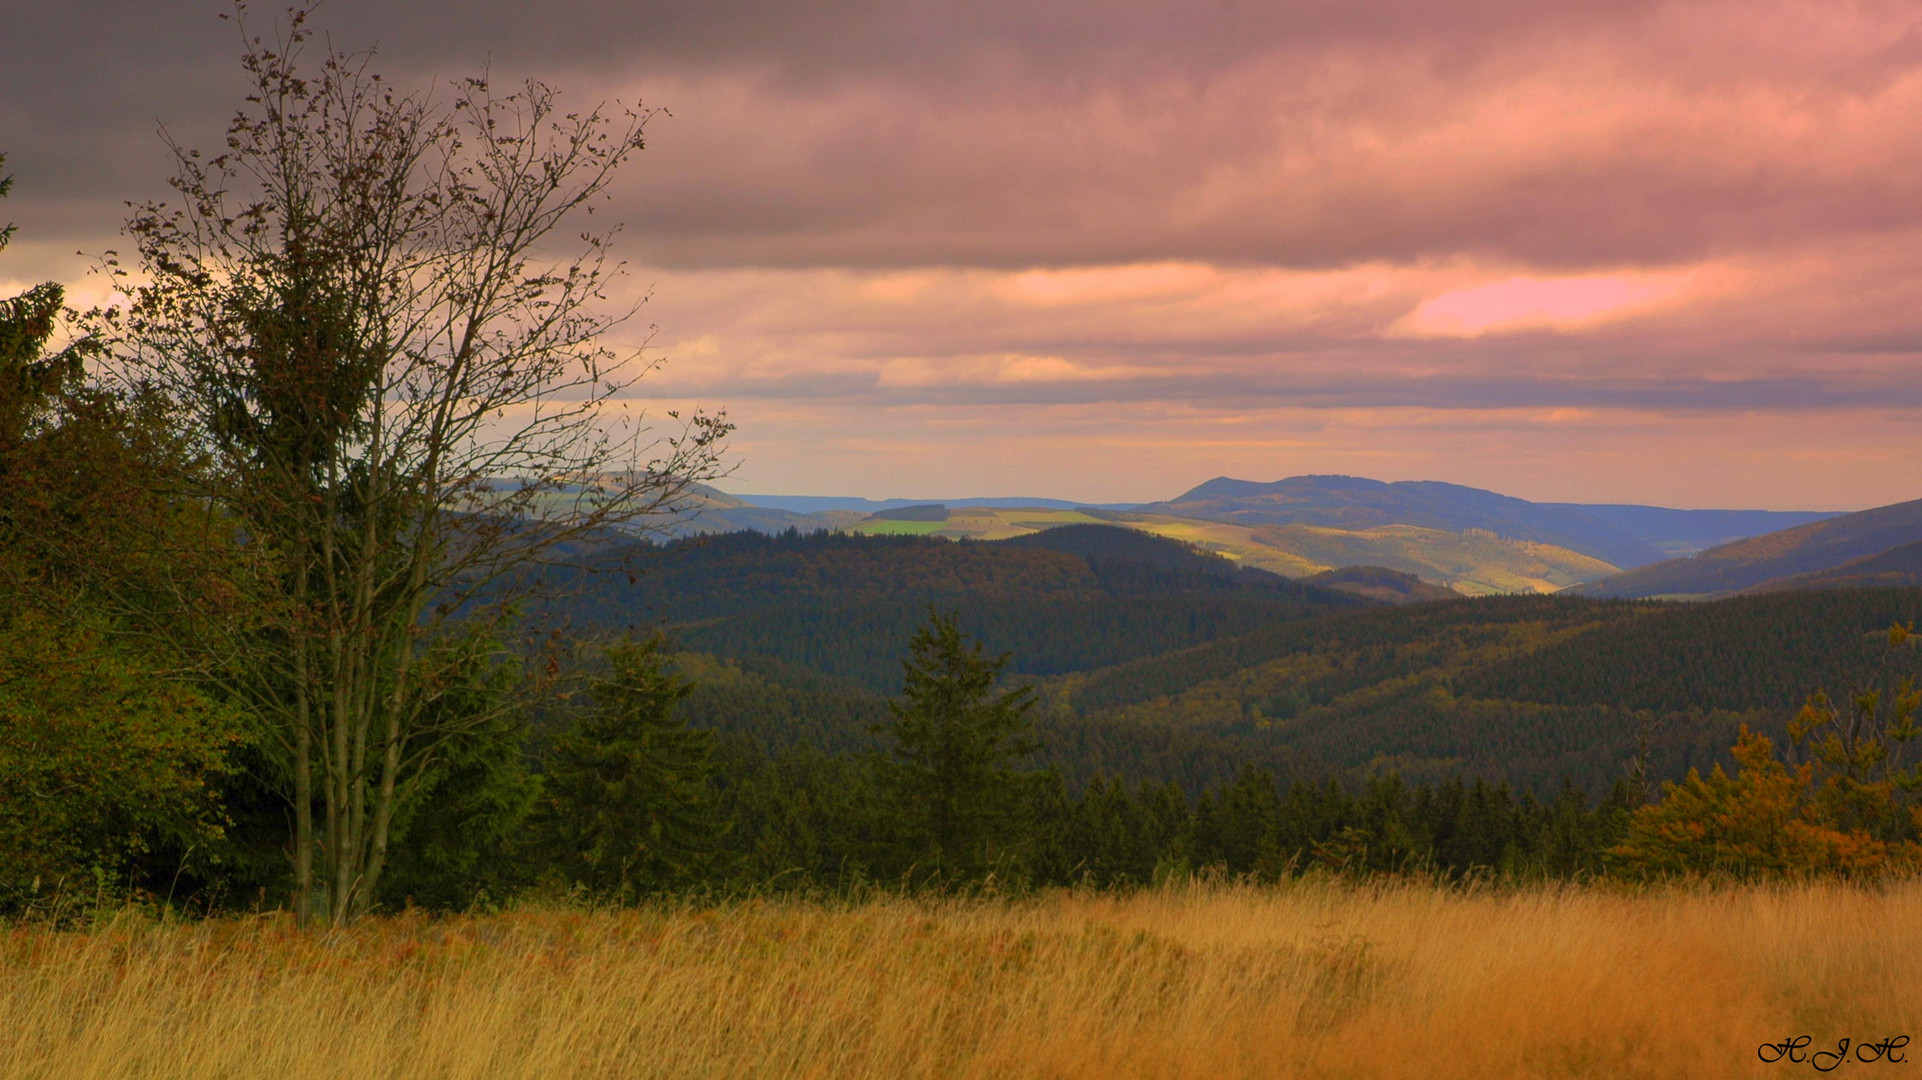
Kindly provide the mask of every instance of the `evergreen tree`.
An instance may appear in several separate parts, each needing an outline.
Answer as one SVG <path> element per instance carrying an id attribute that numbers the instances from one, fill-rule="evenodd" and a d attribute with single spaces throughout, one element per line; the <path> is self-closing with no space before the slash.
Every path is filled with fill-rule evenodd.
<path id="1" fill-rule="evenodd" d="M 892 772 L 906 836 L 918 867 L 953 882 L 980 876 L 1011 839 L 1019 812 L 1022 777 L 1010 767 L 1040 749 L 1029 735 L 1035 692 L 1029 685 L 996 693 L 995 686 L 1011 656 L 986 657 L 979 642 L 960 632 L 953 616 L 931 612 L 929 620 L 913 637 L 905 664 L 904 701 L 891 704 L 891 719 L 876 730 L 892 738 Z"/>
<path id="2" fill-rule="evenodd" d="M 1214 798 L 1204 797 L 1196 811 L 1196 854 L 1204 864 L 1219 865 L 1232 874 L 1245 874 L 1279 865 L 1277 838 L 1279 798 L 1273 774 L 1259 767 L 1245 767 Z"/>
<path id="3" fill-rule="evenodd" d="M 537 829 L 563 877 L 605 897 L 629 898 L 691 882 L 713 848 L 718 826 L 708 781 L 712 733 L 691 728 L 674 715 L 676 705 L 690 692 L 691 684 L 666 671 L 658 639 L 639 644 L 624 642 L 609 647 L 606 656 L 612 670 L 592 687 L 592 708 L 555 739 L 548 756 Z"/>
<path id="4" fill-rule="evenodd" d="M 511 853 L 524 842 L 524 830 L 541 789 L 528 758 L 529 724 L 525 710 L 508 707 L 522 674 L 520 665 L 503 654 L 481 655 L 439 689 L 432 707 L 461 729 L 460 737 L 443 743 L 435 761 L 421 771 L 414 791 L 399 802 L 390 872 L 383 877 L 380 896 L 390 905 L 414 904 L 430 908 L 465 909 L 485 895 L 503 896 L 520 883 Z M 479 727 L 465 722 L 471 715 L 488 718 Z"/>

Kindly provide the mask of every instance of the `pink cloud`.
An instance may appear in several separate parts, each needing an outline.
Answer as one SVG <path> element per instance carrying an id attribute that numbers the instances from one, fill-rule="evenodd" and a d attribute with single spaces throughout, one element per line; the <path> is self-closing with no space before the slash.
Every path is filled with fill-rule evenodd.
<path id="1" fill-rule="evenodd" d="M 1689 285 L 1690 273 L 1660 274 L 1605 274 L 1562 277 L 1514 277 L 1488 284 L 1459 288 L 1425 300 L 1386 331 L 1392 336 L 1470 337 L 1492 332 L 1541 329 L 1573 330 L 1642 311 L 1673 298 Z"/>

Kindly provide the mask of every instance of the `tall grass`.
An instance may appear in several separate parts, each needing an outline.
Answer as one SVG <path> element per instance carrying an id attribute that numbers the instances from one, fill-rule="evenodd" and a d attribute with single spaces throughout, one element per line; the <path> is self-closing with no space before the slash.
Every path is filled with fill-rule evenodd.
<path id="1" fill-rule="evenodd" d="M 1805 1032 L 1826 1043 L 1922 1032 L 1922 884 L 1867 891 L 1823 885 L 1627 894 L 1584 888 L 1467 892 L 1414 885 L 1355 886 L 1310 882 L 1270 889 L 1202 885 L 1129 895 L 1058 894 L 1022 901 L 751 902 L 722 908 L 598 912 L 546 908 L 441 920 L 409 916 L 373 920 L 346 932 L 298 934 L 279 916 L 168 925 L 126 918 L 85 933 L 18 926 L 0 938 L 0 1078 L 68 1078 L 1063 1077 L 1724 1077 L 1802 1074 L 1809 1067 L 1760 1063 L 1757 1045 Z M 1922 1059 L 1922 1039 L 1905 1066 L 1846 1069 L 1911 1076 Z"/>

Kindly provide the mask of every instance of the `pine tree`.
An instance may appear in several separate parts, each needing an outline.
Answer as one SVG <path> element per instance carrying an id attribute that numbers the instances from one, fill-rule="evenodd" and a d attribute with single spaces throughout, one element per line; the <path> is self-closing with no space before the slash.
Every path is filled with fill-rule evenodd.
<path id="1" fill-rule="evenodd" d="M 690 882 L 713 847 L 718 827 L 708 782 L 711 733 L 691 728 L 674 715 L 676 705 L 690 692 L 692 684 L 668 672 L 657 639 L 639 644 L 624 642 L 609 647 L 606 654 L 612 670 L 592 687 L 593 708 L 555 739 L 548 756 L 539 830 L 562 875 L 600 895 L 626 899 Z"/>
<path id="2" fill-rule="evenodd" d="M 1036 691 L 1028 685 L 996 693 L 995 687 L 1011 656 L 986 657 L 979 642 L 960 632 L 953 616 L 931 612 L 929 620 L 911 639 L 909 656 L 904 662 L 904 700 L 891 704 L 891 719 L 874 730 L 892 738 L 892 773 L 906 837 L 919 869 L 953 883 L 978 877 L 1013 837 L 1020 814 L 1022 776 L 1011 767 L 1040 748 L 1029 734 Z"/>

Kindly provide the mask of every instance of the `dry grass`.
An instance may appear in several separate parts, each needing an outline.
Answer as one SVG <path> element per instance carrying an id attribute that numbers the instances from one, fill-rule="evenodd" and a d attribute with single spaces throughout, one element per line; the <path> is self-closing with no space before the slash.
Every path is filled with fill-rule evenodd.
<path id="1" fill-rule="evenodd" d="M 750 903 L 723 909 L 587 913 L 550 909 L 446 920 L 395 917 L 336 934 L 299 936 L 277 917 L 171 926 L 121 922 L 83 935 L 20 927 L 0 938 L 0 1078 L 509 1077 L 1709 1077 L 1802 1074 L 1808 1066 L 1761 1065 L 1756 1045 L 1802 1031 L 1827 1041 L 1922 1032 L 1922 884 L 1869 892 L 1821 886 L 1631 896 L 1581 889 L 1465 894 L 1415 886 L 1359 888 L 1310 883 L 1273 890 L 1209 887 L 1120 896 L 1061 894 L 1023 902 Z M 1847 1071 L 1910 1076 L 1922 1046 L 1900 1067 L 1853 1065 Z"/>

